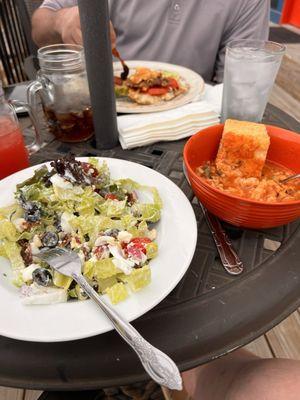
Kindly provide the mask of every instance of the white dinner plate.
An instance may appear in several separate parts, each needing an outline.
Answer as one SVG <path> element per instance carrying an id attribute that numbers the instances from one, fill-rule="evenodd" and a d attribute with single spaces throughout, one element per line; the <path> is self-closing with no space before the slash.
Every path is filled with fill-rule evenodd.
<path id="1" fill-rule="evenodd" d="M 164 299 L 181 279 L 187 270 L 194 254 L 197 238 L 197 230 L 195 216 L 191 204 L 181 190 L 170 180 L 156 171 L 138 164 L 118 159 L 100 158 L 106 160 L 110 169 L 112 178 L 130 178 L 144 184 L 157 187 L 163 202 L 162 218 L 156 225 L 158 236 L 157 240 L 159 248 L 159 252 L 157 258 L 151 261 L 152 279 L 151 284 L 137 293 L 133 293 L 124 301 L 113 307 L 128 321 L 132 321 L 147 312 Z M 74 301 L 50 305 L 23 305 L 17 288 L 13 286 L 10 280 L 10 269 L 9 262 L 5 259 L 0 257 L 0 335 L 27 341 L 50 342 L 74 340 L 89 337 L 109 331 L 113 329 L 111 323 L 91 300 L 83 301 Z M 40 166 L 34 166 L 14 174 L 0 181 L 0 207 L 11 204 L 14 199 L 14 192 L 17 184 L 32 176 L 33 171 Z M 87 161 L 87 158 L 78 158 L 83 161 Z"/>
<path id="2" fill-rule="evenodd" d="M 141 105 L 134 102 L 126 97 L 116 98 L 116 104 L 117 112 L 122 113 L 143 113 L 163 111 L 173 109 L 189 103 L 199 96 L 199 94 L 203 94 L 205 86 L 203 78 L 199 74 L 192 70 L 182 66 L 167 63 L 150 61 L 132 60 L 134 61 L 125 61 L 130 70 L 129 74 L 133 74 L 136 67 L 144 67 L 156 70 L 162 70 L 177 73 L 184 80 L 188 87 L 188 90 L 173 99 L 169 101 L 164 101 L 151 105 Z M 114 75 L 118 77 L 123 70 L 120 62 L 114 62 Z"/>

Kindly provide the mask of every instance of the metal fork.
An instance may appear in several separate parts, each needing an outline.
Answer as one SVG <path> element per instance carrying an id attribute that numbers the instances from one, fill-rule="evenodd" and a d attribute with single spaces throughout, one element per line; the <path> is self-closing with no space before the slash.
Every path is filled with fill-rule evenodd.
<path id="1" fill-rule="evenodd" d="M 103 300 L 87 281 L 84 277 L 81 272 L 82 267 L 80 258 L 75 252 L 61 248 L 56 248 L 42 251 L 36 256 L 48 263 L 51 267 L 62 274 L 73 278 L 89 297 L 94 300 L 110 320 L 116 330 L 120 335 L 133 349 L 137 354 L 143 366 L 152 379 L 162 386 L 172 389 L 182 390 L 182 380 L 178 369 L 174 362 L 164 353 L 157 349 L 144 339 L 130 323 L 125 320 L 111 307 L 107 304 Z"/>

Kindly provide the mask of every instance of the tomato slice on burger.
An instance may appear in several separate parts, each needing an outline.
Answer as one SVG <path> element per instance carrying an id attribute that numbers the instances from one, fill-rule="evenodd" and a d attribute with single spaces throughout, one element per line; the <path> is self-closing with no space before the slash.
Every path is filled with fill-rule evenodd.
<path id="1" fill-rule="evenodd" d="M 158 96 L 163 95 L 167 93 L 168 93 L 168 88 L 166 87 L 153 87 L 148 90 L 148 94 L 154 96 Z"/>
<path id="2" fill-rule="evenodd" d="M 174 89 L 179 89 L 179 85 L 176 79 L 172 78 L 168 78 L 168 86 Z"/>

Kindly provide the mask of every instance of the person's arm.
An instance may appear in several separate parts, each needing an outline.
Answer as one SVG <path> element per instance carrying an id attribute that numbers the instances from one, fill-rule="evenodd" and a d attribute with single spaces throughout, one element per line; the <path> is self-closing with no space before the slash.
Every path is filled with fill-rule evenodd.
<path id="1" fill-rule="evenodd" d="M 226 45 L 231 41 L 235 39 L 247 39 L 268 40 L 269 30 L 269 20 L 270 4 L 269 0 L 245 0 L 241 2 L 241 6 L 236 15 L 233 21 L 224 33 L 222 42 L 221 42 L 215 66 L 214 82 L 222 82 L 223 78 Z"/>
<path id="2" fill-rule="evenodd" d="M 32 18 L 32 38 L 39 47 L 51 44 L 59 43 L 76 44 L 82 44 L 82 37 L 78 7 L 72 7 L 62 8 L 56 11 L 46 8 L 40 8 L 35 11 Z M 115 47 L 116 41 L 116 36 L 112 25 L 110 22 L 110 34 L 112 45 L 112 47 Z"/>
<path id="3" fill-rule="evenodd" d="M 61 43 L 82 44 L 82 38 L 80 26 L 80 22 L 78 8 L 76 5 L 75 7 L 63 8 L 56 11 L 46 8 L 40 8 L 35 11 L 32 18 L 32 35 L 33 39 L 38 46 L 44 46 L 50 44 Z"/>

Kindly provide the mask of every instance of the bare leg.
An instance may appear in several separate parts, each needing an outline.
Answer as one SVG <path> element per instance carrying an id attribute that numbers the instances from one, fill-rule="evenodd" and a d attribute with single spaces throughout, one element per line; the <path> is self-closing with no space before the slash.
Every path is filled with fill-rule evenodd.
<path id="1" fill-rule="evenodd" d="M 245 350 L 241 349 L 210 363 L 192 370 L 183 373 L 184 386 L 193 400 L 300 400 L 300 361 L 289 360 L 285 359 L 261 359 Z"/>

